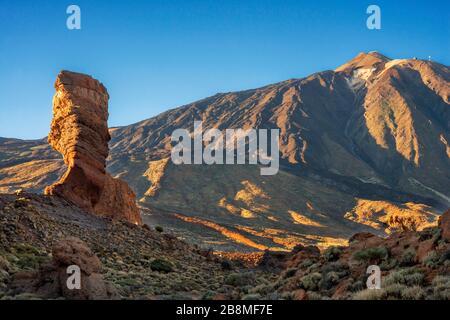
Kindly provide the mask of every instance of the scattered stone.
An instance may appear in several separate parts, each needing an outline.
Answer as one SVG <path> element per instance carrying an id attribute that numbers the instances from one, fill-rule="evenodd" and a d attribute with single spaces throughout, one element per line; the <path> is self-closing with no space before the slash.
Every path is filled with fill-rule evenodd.
<path id="1" fill-rule="evenodd" d="M 171 262 L 161 259 L 155 259 L 155 260 L 151 262 L 150 267 L 153 271 L 168 273 L 173 271 L 173 265 Z"/>
<path id="2" fill-rule="evenodd" d="M 416 257 L 417 261 L 422 262 L 424 261 L 428 254 L 432 251 L 433 251 L 435 245 L 433 239 L 428 239 L 430 240 L 426 240 L 420 243 L 418 247 Z"/>
<path id="3" fill-rule="evenodd" d="M 448 241 L 450 242 L 450 210 L 449 210 L 446 212 L 440 217 L 439 222 L 439 226 L 441 230 L 442 237 Z"/>
<path id="4" fill-rule="evenodd" d="M 54 263 L 62 268 L 74 265 L 78 265 L 85 274 L 90 275 L 94 273 L 99 273 L 101 270 L 101 263 L 97 256 L 93 254 L 91 250 L 87 246 L 84 242 L 77 238 L 73 237 L 70 237 L 66 239 L 61 241 L 54 246 L 52 254 Z"/>
<path id="5" fill-rule="evenodd" d="M 284 269 L 286 266 L 286 262 L 288 257 L 288 253 L 286 252 L 277 252 L 266 250 L 264 254 L 259 263 L 259 267 L 260 267 L 266 270 L 278 271 Z"/>
<path id="6" fill-rule="evenodd" d="M 293 291 L 292 298 L 294 300 L 308 300 L 308 296 L 305 290 L 301 289 L 300 289 Z"/>
<path id="7" fill-rule="evenodd" d="M 23 293 L 32 294 L 45 299 L 54 299 L 63 298 L 73 300 L 92 300 L 113 299 L 118 297 L 114 288 L 104 280 L 102 275 L 100 274 L 101 268 L 100 260 L 92 252 L 82 240 L 72 237 L 70 237 L 56 244 L 53 250 L 53 258 L 51 262 L 43 265 L 36 271 L 23 271 L 15 273 L 12 280 L 11 291 L 14 295 Z M 67 284 L 70 275 L 67 267 L 77 265 L 80 269 L 80 283 L 81 285 L 79 289 L 71 289 Z"/>

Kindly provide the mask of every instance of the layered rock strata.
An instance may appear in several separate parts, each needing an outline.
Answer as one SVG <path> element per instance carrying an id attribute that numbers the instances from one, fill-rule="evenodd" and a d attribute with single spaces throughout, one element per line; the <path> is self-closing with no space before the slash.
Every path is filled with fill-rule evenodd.
<path id="1" fill-rule="evenodd" d="M 136 224 L 142 224 L 140 213 L 135 201 L 135 194 L 125 182 L 114 178 L 106 172 L 106 161 L 109 151 L 108 143 L 111 139 L 108 129 L 108 102 L 109 96 L 105 87 L 97 80 L 87 75 L 67 71 L 63 71 L 58 75 L 55 85 L 56 93 L 53 99 L 53 118 L 48 139 L 51 146 L 63 155 L 67 170 L 59 181 L 45 189 L 45 194 L 60 196 L 89 212 L 97 215 L 130 222 Z"/>

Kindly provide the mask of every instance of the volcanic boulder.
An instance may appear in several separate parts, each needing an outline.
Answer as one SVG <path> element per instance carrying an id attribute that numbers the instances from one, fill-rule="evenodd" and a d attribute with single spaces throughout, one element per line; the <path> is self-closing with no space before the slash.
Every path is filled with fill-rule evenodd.
<path id="1" fill-rule="evenodd" d="M 73 236 L 61 241 L 55 245 L 52 252 L 53 258 L 53 264 L 57 272 L 59 281 L 61 294 L 68 299 L 83 300 L 89 299 L 94 300 L 114 298 L 116 293 L 114 289 L 108 282 L 104 281 L 101 271 L 101 263 L 99 259 L 84 242 Z M 74 265 L 79 267 L 81 271 L 81 288 L 78 290 L 70 290 L 67 286 L 67 267 Z"/>
<path id="2" fill-rule="evenodd" d="M 441 227 L 442 237 L 445 239 L 449 241 L 450 241 L 450 210 L 447 210 L 440 218 L 439 223 L 440 229 Z"/>
<path id="3" fill-rule="evenodd" d="M 67 71 L 63 71 L 58 75 L 55 85 L 56 93 L 53 99 L 53 118 L 48 139 L 51 146 L 63 155 L 64 161 L 68 168 L 66 172 L 59 181 L 45 189 L 45 194 L 60 196 L 89 212 L 98 215 L 126 221 L 136 224 L 142 224 L 140 213 L 135 202 L 135 194 L 124 181 L 114 178 L 106 172 L 106 161 L 109 151 L 108 143 L 111 139 L 108 129 L 108 102 L 109 96 L 105 87 L 98 81 L 87 75 Z"/>
<path id="4" fill-rule="evenodd" d="M 43 299 L 56 299 L 63 298 L 71 300 L 99 300 L 114 299 L 119 298 L 116 289 L 107 281 L 106 281 L 101 273 L 102 269 L 101 263 L 99 259 L 83 241 L 78 238 L 70 237 L 59 241 L 53 246 L 52 255 L 53 259 L 47 263 L 40 266 L 39 270 L 33 271 L 23 271 L 14 274 L 10 285 L 11 293 L 18 294 L 26 292 Z M 75 267 L 79 267 L 79 288 L 69 288 L 68 284 L 73 282 L 70 278 L 74 273 L 69 271 L 68 267 Z"/>

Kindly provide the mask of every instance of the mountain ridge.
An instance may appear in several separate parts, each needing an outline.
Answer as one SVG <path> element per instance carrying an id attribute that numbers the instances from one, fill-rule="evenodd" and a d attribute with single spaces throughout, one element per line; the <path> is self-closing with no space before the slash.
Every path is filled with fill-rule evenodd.
<path id="1" fill-rule="evenodd" d="M 193 241 L 224 249 L 237 248 L 248 251 L 248 246 L 227 235 L 240 235 L 262 246 L 291 249 L 293 242 L 324 243 L 348 238 L 351 232 L 370 230 L 382 234 L 406 227 L 423 227 L 436 220 L 438 215 L 450 206 L 450 196 L 446 187 L 450 184 L 450 148 L 447 142 L 450 138 L 449 84 L 450 72 L 448 67 L 434 62 L 411 59 L 390 59 L 378 53 L 362 53 L 336 69 L 319 72 L 303 78 L 291 79 L 249 90 L 217 94 L 186 105 L 163 112 L 159 115 L 128 126 L 111 128 L 110 156 L 108 160 L 108 171 L 114 176 L 125 180 L 135 191 L 147 222 L 162 225 Z M 177 128 L 193 129 L 193 120 L 202 120 L 204 129 L 213 128 L 280 128 L 281 176 L 264 179 L 252 167 L 228 166 L 175 166 L 169 161 L 171 144 L 170 135 Z M 58 175 L 59 157 L 38 142 L 0 141 L 0 192 L 11 192 L 17 188 L 32 185 L 37 193 L 42 179 L 48 181 Z M 312 237 L 323 237 L 329 240 L 307 240 Z M 297 221 L 312 221 L 312 226 Z M 221 228 L 211 227 L 211 221 Z"/>

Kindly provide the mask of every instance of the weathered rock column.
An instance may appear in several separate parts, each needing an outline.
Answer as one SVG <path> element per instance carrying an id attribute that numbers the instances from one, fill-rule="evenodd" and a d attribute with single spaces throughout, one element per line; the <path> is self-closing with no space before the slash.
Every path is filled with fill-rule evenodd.
<path id="1" fill-rule="evenodd" d="M 98 215 L 127 221 L 137 224 L 142 224 L 140 213 L 135 201 L 135 195 L 125 182 L 110 176 L 106 171 L 106 161 L 109 151 L 108 143 L 111 139 L 108 129 L 108 102 L 109 96 L 105 87 L 98 81 L 87 75 L 67 71 L 63 71 L 58 75 L 55 85 L 56 93 L 53 99 L 53 117 L 48 140 L 51 146 L 63 155 L 64 161 L 68 168 L 66 172 L 59 181 L 45 189 L 45 194 L 60 196 L 89 212 Z"/>

